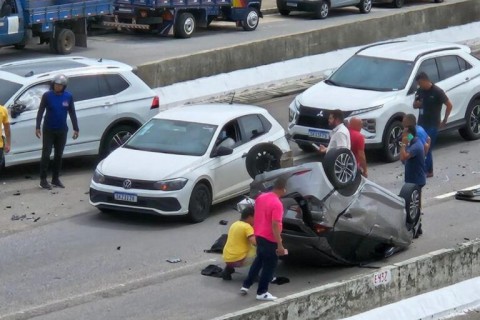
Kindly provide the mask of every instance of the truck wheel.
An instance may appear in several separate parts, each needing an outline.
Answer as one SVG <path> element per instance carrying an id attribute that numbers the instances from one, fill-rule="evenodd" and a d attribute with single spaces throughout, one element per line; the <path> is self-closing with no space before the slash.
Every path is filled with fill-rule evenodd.
<path id="1" fill-rule="evenodd" d="M 58 33 L 55 38 L 55 43 L 57 52 L 60 54 L 66 55 L 71 53 L 75 44 L 75 35 L 72 30 L 68 29 L 61 29 Z"/>
<path id="2" fill-rule="evenodd" d="M 259 15 L 257 9 L 250 7 L 248 9 L 244 19 L 241 24 L 242 24 L 243 29 L 246 31 L 252 31 L 256 29 L 259 23 Z"/>
<path id="3" fill-rule="evenodd" d="M 195 30 L 195 24 L 196 24 L 194 16 L 191 13 L 185 12 L 179 15 L 175 23 L 174 30 L 174 36 L 177 38 L 190 38 L 194 32 Z"/>

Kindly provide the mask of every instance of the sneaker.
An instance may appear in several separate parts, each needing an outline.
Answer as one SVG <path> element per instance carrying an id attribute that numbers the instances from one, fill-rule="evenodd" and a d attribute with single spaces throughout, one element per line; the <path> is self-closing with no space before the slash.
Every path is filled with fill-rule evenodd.
<path id="1" fill-rule="evenodd" d="M 44 189 L 49 190 L 53 189 L 52 188 L 52 187 L 48 182 L 47 180 L 42 180 L 41 179 L 40 184 L 39 186 Z"/>
<path id="2" fill-rule="evenodd" d="M 61 188 L 65 188 L 65 187 L 62 182 L 58 179 L 55 179 L 51 181 L 51 184 L 55 187 Z"/>
<path id="3" fill-rule="evenodd" d="M 247 294 L 249 290 L 248 288 L 242 287 L 241 286 L 240 293 L 242 296 L 248 295 Z"/>
<path id="4" fill-rule="evenodd" d="M 272 295 L 268 292 L 265 293 L 261 294 L 260 294 L 256 296 L 256 299 L 262 301 L 273 301 L 277 299 L 278 298 Z"/>

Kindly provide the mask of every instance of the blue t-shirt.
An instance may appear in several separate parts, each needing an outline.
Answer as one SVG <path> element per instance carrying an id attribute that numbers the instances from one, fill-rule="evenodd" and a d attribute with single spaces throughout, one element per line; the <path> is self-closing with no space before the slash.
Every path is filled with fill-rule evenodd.
<path id="1" fill-rule="evenodd" d="M 416 125 L 416 130 L 417 136 L 423 145 L 427 142 L 428 135 L 424 128 L 418 125 Z"/>
<path id="2" fill-rule="evenodd" d="M 69 114 L 75 131 L 79 131 L 72 94 L 66 91 L 65 91 L 60 94 L 56 94 L 53 90 L 51 90 L 44 93 L 40 105 L 37 116 L 37 128 L 39 130 L 43 114 L 45 111 L 44 128 L 55 130 L 68 130 L 67 121 L 67 114 Z"/>
<path id="3" fill-rule="evenodd" d="M 410 158 L 406 160 L 405 165 L 405 183 L 412 183 L 423 187 L 426 183 L 425 155 L 424 150 L 424 146 L 419 138 L 415 137 L 406 148 L 406 152 L 410 154 Z"/>

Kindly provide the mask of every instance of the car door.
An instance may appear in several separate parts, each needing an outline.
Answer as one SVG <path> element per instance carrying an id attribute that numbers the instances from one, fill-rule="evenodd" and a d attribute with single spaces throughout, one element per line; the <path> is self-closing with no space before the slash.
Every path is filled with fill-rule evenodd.
<path id="1" fill-rule="evenodd" d="M 67 89 L 72 95 L 75 102 L 75 106 L 80 132 L 78 139 L 74 141 L 69 134 L 65 150 L 65 154 L 95 154 L 99 151 L 100 141 L 103 134 L 111 123 L 117 119 L 118 115 L 116 100 L 115 96 L 113 95 L 103 74 L 96 74 L 92 75 L 82 75 L 70 77 Z"/>
<path id="2" fill-rule="evenodd" d="M 15 7 L 5 2 L 4 2 L 2 7 L 0 9 L 0 46 L 16 44 L 21 42 L 24 36 L 24 32 L 23 19 L 21 19 Z"/>

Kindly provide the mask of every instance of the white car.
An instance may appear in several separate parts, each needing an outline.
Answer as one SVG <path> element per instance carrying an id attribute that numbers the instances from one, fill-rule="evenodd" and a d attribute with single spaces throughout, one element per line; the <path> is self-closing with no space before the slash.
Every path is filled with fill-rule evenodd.
<path id="1" fill-rule="evenodd" d="M 221 104 L 185 106 L 167 110 L 160 113 L 145 124 L 123 145 L 98 164 L 90 185 L 90 203 L 102 211 L 110 211 L 115 210 L 163 215 L 187 215 L 192 222 L 200 222 L 206 218 L 213 204 L 247 193 L 252 180 L 251 176 L 280 167 L 281 156 L 291 157 L 290 147 L 283 128 L 265 109 L 256 106 Z M 258 148 L 259 152 L 253 152 L 246 154 L 253 148 Z"/>
<path id="2" fill-rule="evenodd" d="M 42 141 L 35 136 L 36 117 L 42 94 L 49 90 L 53 77 L 60 73 L 66 75 L 68 79 L 67 91 L 71 92 L 73 96 L 81 135 L 74 141 L 69 133 L 64 155 L 66 157 L 84 155 L 107 154 L 116 147 L 123 136 L 131 134 L 159 111 L 159 99 L 153 90 L 134 74 L 131 66 L 119 62 L 102 59 L 98 60 L 80 57 L 54 57 L 56 58 L 35 59 L 8 63 L 0 65 L 0 103 L 9 109 L 12 136 L 11 151 L 5 156 L 5 165 L 8 166 L 37 161 L 41 158 Z M 70 120 L 67 121 L 71 130 Z"/>
<path id="3" fill-rule="evenodd" d="M 432 81 L 445 91 L 454 106 L 448 120 L 445 130 L 458 129 L 462 137 L 467 140 L 480 139 L 480 61 L 471 55 L 468 46 L 448 43 L 397 41 L 371 45 L 360 50 L 335 71 L 329 78 L 315 85 L 296 97 L 289 107 L 289 122 L 288 131 L 291 136 L 304 151 L 313 151 L 311 143 L 328 144 L 331 130 L 328 126 L 329 112 L 334 109 L 342 109 L 347 119 L 354 116 L 362 118 L 363 124 L 362 133 L 365 137 L 366 147 L 372 149 L 381 149 L 386 161 L 396 161 L 399 157 L 399 153 L 402 128 L 402 117 L 409 112 L 418 115 L 418 111 L 412 107 L 417 87 L 415 77 L 419 72 L 426 72 Z"/>

